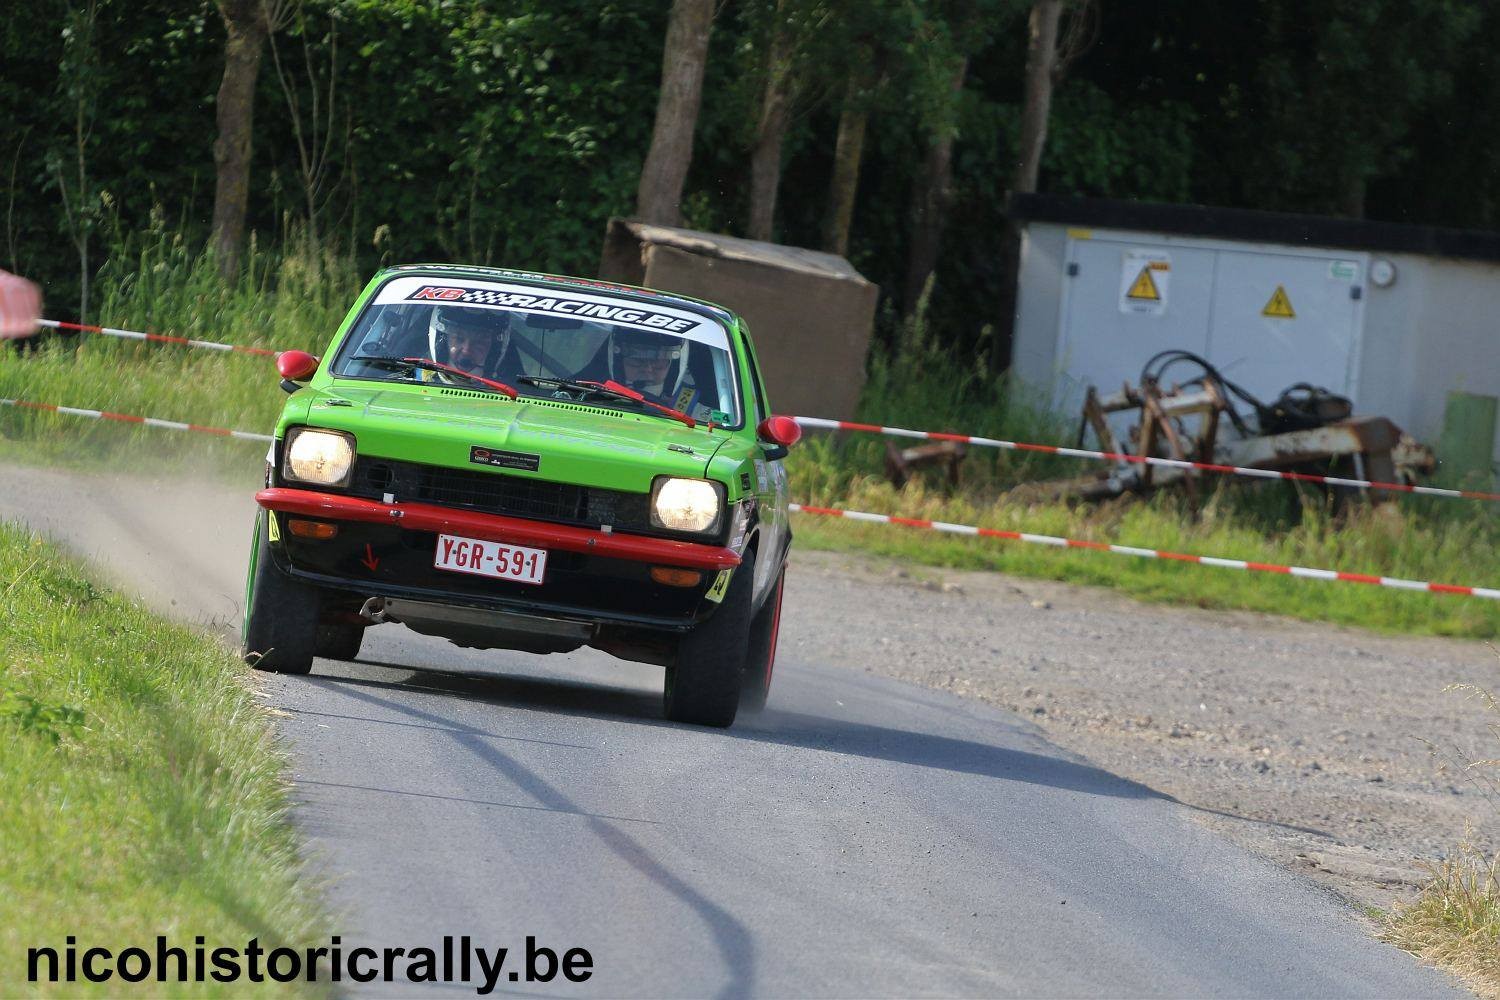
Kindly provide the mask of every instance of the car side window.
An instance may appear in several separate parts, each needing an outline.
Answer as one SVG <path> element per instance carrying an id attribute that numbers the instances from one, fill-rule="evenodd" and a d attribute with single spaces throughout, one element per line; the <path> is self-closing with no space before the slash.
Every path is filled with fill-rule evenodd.
<path id="1" fill-rule="evenodd" d="M 758 424 L 769 416 L 755 353 L 748 336 L 748 331 L 742 328 L 742 332 L 746 334 L 744 339 L 745 351 L 750 373 L 755 401 L 755 418 L 754 423 Z"/>

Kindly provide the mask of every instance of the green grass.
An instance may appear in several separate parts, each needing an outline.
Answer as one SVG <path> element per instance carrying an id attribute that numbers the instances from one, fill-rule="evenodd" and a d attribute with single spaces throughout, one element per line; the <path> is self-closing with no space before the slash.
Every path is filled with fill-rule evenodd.
<path id="1" fill-rule="evenodd" d="M 1356 509 L 1348 517 L 1334 518 L 1322 493 L 1281 483 L 1241 484 L 1211 478 L 1214 493 L 1199 517 L 1172 494 L 1088 507 L 1010 500 L 1005 491 L 1019 484 L 1088 473 L 1092 463 L 1040 454 L 973 448 L 963 466 L 963 488 L 951 498 L 920 482 L 897 494 L 880 478 L 887 438 L 814 433 L 787 459 L 793 497 L 805 503 L 917 516 L 1201 554 L 1480 586 L 1500 585 L 1500 526 L 1493 505 L 1404 497 L 1378 511 Z M 969 540 L 880 526 L 856 526 L 799 518 L 799 545 L 860 549 L 933 565 L 995 570 L 1112 587 L 1146 600 L 1265 611 L 1388 630 L 1485 638 L 1500 635 L 1500 605 L 1490 601 L 1270 576 L 985 540 Z M 291 237 L 277 254 L 253 254 L 241 280 L 224 288 L 209 259 L 193 256 L 182 242 L 160 228 L 119 244 L 100 281 L 102 314 L 110 325 L 277 348 L 323 349 L 363 281 L 349 260 Z M 270 360 L 84 336 L 25 356 L 0 351 L 0 395 L 268 433 L 284 399 Z M 1067 442 L 1074 423 L 1047 413 L 977 361 L 956 357 L 931 342 L 920 319 L 903 326 L 893 347 L 874 352 L 858 416 L 868 422 L 1047 443 Z M 0 407 L 0 459 L 173 471 L 254 481 L 264 446 Z"/>
<path id="2" fill-rule="evenodd" d="M 80 946 L 153 948 L 157 934 L 190 951 L 198 934 L 212 946 L 242 947 L 254 936 L 267 946 L 313 944 L 328 937 L 315 892 L 301 881 L 297 839 L 289 823 L 285 759 L 246 683 L 245 668 L 212 639 L 169 624 L 97 586 L 79 565 L 15 526 L 0 526 L 0 698 L 0 996 L 35 991 L 118 995 L 131 989 L 121 984 L 32 987 L 25 982 L 27 947 L 62 948 L 71 934 Z M 228 995 L 244 993 L 245 986 L 147 983 L 134 992 L 153 995 Z M 311 986 L 267 984 L 256 990 L 305 996 Z"/>
<path id="3" fill-rule="evenodd" d="M 1500 634 L 1500 604 L 1482 599 L 1404 591 L 1359 584 L 1300 579 L 1278 574 L 1248 572 L 994 539 L 969 538 L 900 527 L 860 523 L 803 515 L 793 522 L 797 547 L 872 553 L 922 565 L 1001 572 L 1111 588 L 1142 600 L 1195 607 L 1252 610 L 1392 632 L 1483 638 Z M 1121 504 L 1103 508 L 1071 508 L 1058 504 L 1029 506 L 974 502 L 912 492 L 897 494 L 886 483 L 863 482 L 843 497 L 813 497 L 809 503 L 1187 553 L 1457 583 L 1495 584 L 1493 540 L 1478 548 L 1460 526 L 1414 526 L 1415 517 L 1397 511 L 1360 513 L 1341 526 L 1315 510 L 1297 527 L 1268 534 L 1210 507 L 1199 521 L 1169 502 Z"/>

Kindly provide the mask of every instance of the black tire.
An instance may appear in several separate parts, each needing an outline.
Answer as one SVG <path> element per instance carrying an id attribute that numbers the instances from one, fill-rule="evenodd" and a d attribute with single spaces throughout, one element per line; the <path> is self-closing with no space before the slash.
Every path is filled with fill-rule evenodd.
<path id="1" fill-rule="evenodd" d="M 247 589 L 246 611 L 242 635 L 241 655 L 255 669 L 288 674 L 306 674 L 311 670 L 318 633 L 321 598 L 319 589 L 290 578 L 278 568 L 273 560 L 266 527 L 267 512 L 258 513 L 254 544 L 254 562 Z"/>
<path id="2" fill-rule="evenodd" d="M 733 723 L 740 702 L 741 682 L 750 631 L 755 556 L 752 549 L 735 570 L 721 605 L 712 615 L 680 640 L 675 664 L 667 668 L 665 683 L 665 715 L 671 721 L 723 728 Z"/>
<path id="3" fill-rule="evenodd" d="M 357 624 L 341 623 L 323 623 L 318 628 L 315 646 L 315 655 L 320 658 L 339 660 L 353 660 L 358 657 L 366 627 Z"/>
<path id="4" fill-rule="evenodd" d="M 765 706 L 772 681 L 777 647 L 782 598 L 785 579 L 784 566 L 771 591 L 751 622 L 749 632 L 746 659 L 742 673 L 740 709 L 749 712 L 760 712 Z"/>

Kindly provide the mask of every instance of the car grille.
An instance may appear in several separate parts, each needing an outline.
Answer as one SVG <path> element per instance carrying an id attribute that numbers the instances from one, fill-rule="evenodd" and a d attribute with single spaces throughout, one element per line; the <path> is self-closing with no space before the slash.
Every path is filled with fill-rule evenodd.
<path id="1" fill-rule="evenodd" d="M 626 530 L 651 532 L 649 521 L 649 495 L 535 480 L 497 473 L 489 473 L 364 457 L 357 458 L 348 492 L 352 495 L 379 500 L 387 493 L 402 501 L 418 501 L 496 514 L 591 526 L 609 525 Z"/>

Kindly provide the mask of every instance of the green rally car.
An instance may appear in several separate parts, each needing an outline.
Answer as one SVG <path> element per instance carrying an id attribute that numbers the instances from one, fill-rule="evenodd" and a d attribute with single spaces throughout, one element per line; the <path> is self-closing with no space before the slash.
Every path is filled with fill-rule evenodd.
<path id="1" fill-rule="evenodd" d="M 378 272 L 356 302 L 322 360 L 294 351 L 276 359 L 289 398 L 278 422 L 254 531 L 242 635 L 245 659 L 259 669 L 306 674 L 316 657 L 353 659 L 369 626 L 389 621 L 466 646 L 550 653 L 592 646 L 619 657 L 665 666 L 665 713 L 671 720 L 727 727 L 741 705 L 762 706 L 771 681 L 789 535 L 784 458 L 801 433 L 792 418 L 771 415 L 745 322 L 720 306 L 646 289 L 490 268 L 431 265 L 397 267 Z"/>

